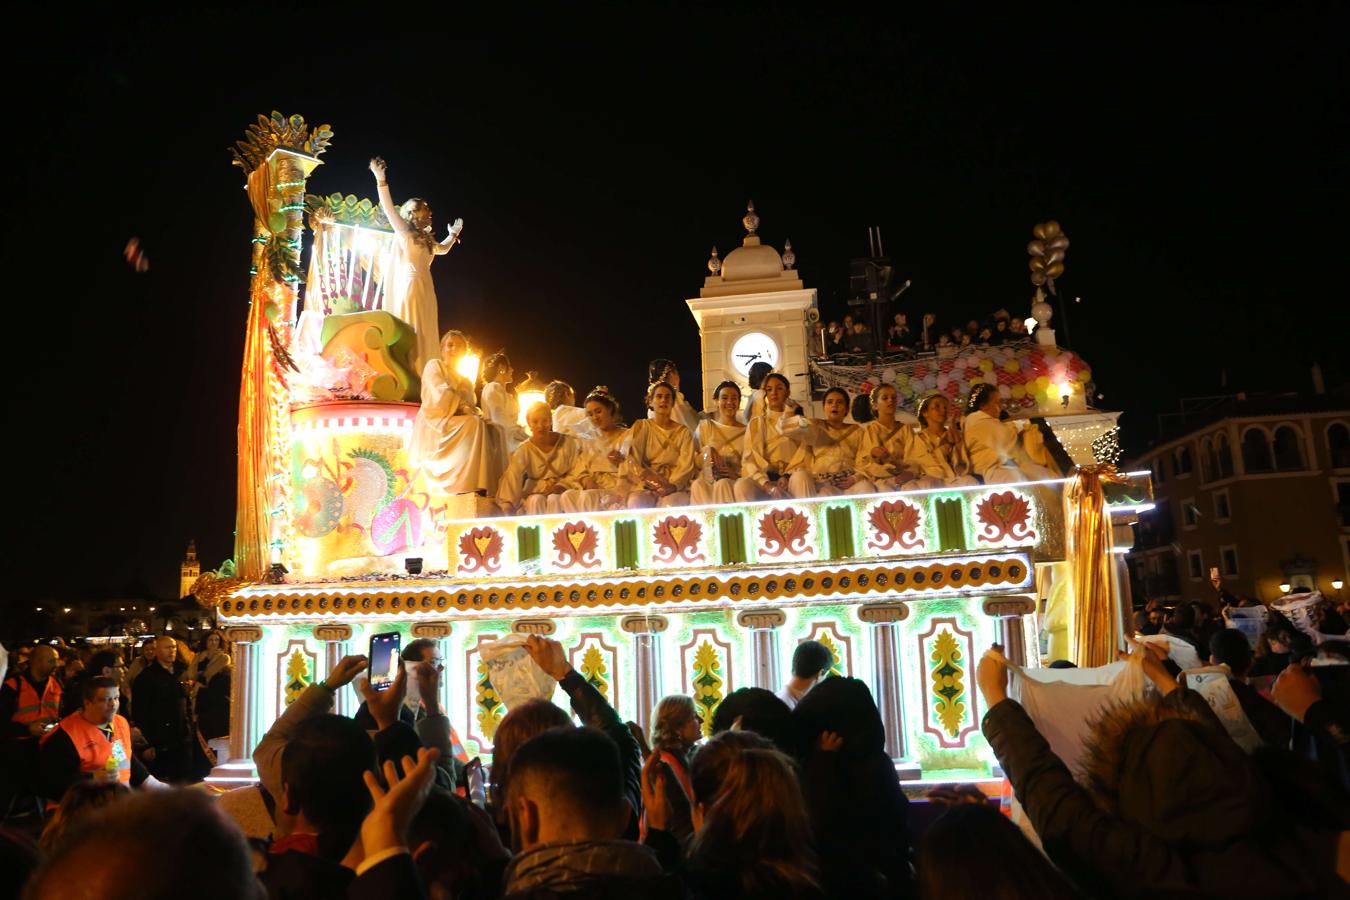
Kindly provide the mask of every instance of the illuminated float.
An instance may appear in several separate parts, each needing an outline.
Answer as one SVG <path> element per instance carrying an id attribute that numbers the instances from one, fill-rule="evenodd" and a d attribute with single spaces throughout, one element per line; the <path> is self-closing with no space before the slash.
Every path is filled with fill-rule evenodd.
<path id="1" fill-rule="evenodd" d="M 897 364 L 887 380 L 926 386 L 924 367 L 950 363 L 941 389 L 957 397 L 966 381 L 1020 377 L 1019 410 L 1045 417 L 1079 468 L 1072 478 L 877 495 L 564 515 L 499 517 L 475 495 L 433 496 L 409 463 L 406 451 L 419 405 L 410 327 L 381 309 L 393 256 L 391 229 L 375 204 L 352 196 L 307 196 L 304 186 L 332 132 L 275 113 L 251 128 L 235 160 L 245 169 L 257 226 L 239 425 L 240 477 L 235 572 L 198 583 L 232 642 L 236 680 L 227 777 L 248 777 L 246 761 L 258 739 L 284 707 L 348 653 L 364 653 L 371 635 L 390 630 L 438 641 L 446 667 L 443 702 L 469 753 L 490 757 L 493 733 L 505 712 L 479 655 L 483 645 L 511 632 L 547 634 L 562 642 L 575 668 L 605 693 L 624 718 L 646 725 L 654 703 L 668 692 L 691 694 L 705 718 L 729 692 L 748 685 L 780 690 L 798 641 L 818 639 L 835 654 L 834 672 L 866 680 L 886 720 L 887 749 L 910 775 L 977 777 L 990 771 L 993 757 L 978 728 L 982 711 L 972 666 L 987 645 L 1001 640 L 1014 660 L 1040 661 L 1039 635 L 1049 633 L 1052 653 L 1092 665 L 1113 657 L 1129 584 L 1120 564 L 1133 517 L 1151 503 L 1147 473 L 1116 474 L 1092 455 L 1111 442 L 1115 415 L 1089 409 L 1082 361 L 1045 340 L 999 353 Z M 699 297 L 688 301 L 702 331 L 704 397 L 723 378 L 744 379 L 737 352 L 771 353 L 799 397 L 809 396 L 807 344 L 817 299 L 775 249 L 761 243 L 753 208 L 742 247 L 715 263 Z M 313 234 L 307 278 L 300 263 L 306 216 Z M 338 697 L 338 711 L 351 713 L 358 702 L 350 688 Z M 296 315 L 302 280 L 306 311 Z"/>

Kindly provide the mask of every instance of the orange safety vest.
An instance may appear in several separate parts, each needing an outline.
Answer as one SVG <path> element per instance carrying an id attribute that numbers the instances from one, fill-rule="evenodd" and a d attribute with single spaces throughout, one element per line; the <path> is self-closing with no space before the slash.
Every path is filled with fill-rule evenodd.
<path id="1" fill-rule="evenodd" d="M 99 726 L 89 723 L 79 711 L 68 716 L 59 723 L 59 728 L 69 736 L 80 758 L 80 772 L 92 774 L 97 781 L 118 781 L 129 785 L 131 778 L 132 745 L 129 725 L 126 719 L 120 715 L 115 715 L 112 723 L 113 739 L 109 740 L 106 734 Z M 54 730 L 43 738 L 43 743 L 57 732 Z"/>
<path id="2" fill-rule="evenodd" d="M 44 718 L 55 718 L 59 716 L 62 690 L 57 678 L 49 677 L 43 693 L 40 698 L 28 678 L 22 675 L 17 675 L 4 683 L 9 687 L 16 689 L 18 696 L 17 706 L 11 721 L 20 724 L 30 724 Z"/>

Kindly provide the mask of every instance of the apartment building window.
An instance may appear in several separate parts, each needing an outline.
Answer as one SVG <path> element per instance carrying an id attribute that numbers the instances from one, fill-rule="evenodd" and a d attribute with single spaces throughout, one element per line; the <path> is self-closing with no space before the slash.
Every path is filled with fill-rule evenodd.
<path id="1" fill-rule="evenodd" d="M 1235 474 L 1232 447 L 1227 434 L 1220 432 L 1215 441 L 1218 469 L 1218 478 L 1230 478 Z"/>
<path id="2" fill-rule="evenodd" d="M 1274 471 L 1274 467 L 1269 440 L 1265 430 L 1257 426 L 1252 426 L 1242 434 L 1242 452 L 1245 471 L 1249 474 L 1267 473 Z"/>
<path id="3" fill-rule="evenodd" d="M 1341 528 L 1350 528 L 1350 481 L 1338 480 L 1334 484 L 1336 495 L 1337 511 L 1339 522 Z"/>
<path id="4" fill-rule="evenodd" d="M 1199 511 L 1195 504 L 1195 497 L 1189 497 L 1183 499 L 1181 503 L 1182 509 L 1183 527 L 1188 530 L 1196 528 L 1199 520 Z"/>
<path id="5" fill-rule="evenodd" d="M 1289 425 L 1283 425 L 1276 429 L 1274 436 L 1274 457 L 1276 468 L 1280 471 L 1297 471 L 1305 469 L 1303 455 L 1301 437 L 1297 429 Z"/>
<path id="6" fill-rule="evenodd" d="M 1203 560 L 1203 555 L 1201 550 L 1192 550 L 1187 552 L 1188 575 L 1191 580 L 1203 580 L 1205 576 Z"/>
<path id="7" fill-rule="evenodd" d="M 1330 460 L 1332 468 L 1350 468 L 1350 427 L 1340 422 L 1332 423 L 1327 429 L 1326 436 Z"/>
<path id="8" fill-rule="evenodd" d="M 1191 474 L 1193 466 L 1191 452 L 1189 446 L 1180 446 L 1174 452 L 1174 471 L 1177 478 L 1183 478 L 1187 477 Z"/>
<path id="9" fill-rule="evenodd" d="M 1231 519 L 1231 506 L 1230 501 L 1229 492 L 1226 488 L 1213 492 L 1213 503 L 1215 520 L 1220 523 L 1227 522 Z"/>
<path id="10" fill-rule="evenodd" d="M 1236 578 L 1239 573 L 1237 549 L 1235 545 L 1228 545 L 1220 547 L 1220 571 L 1223 578 Z"/>

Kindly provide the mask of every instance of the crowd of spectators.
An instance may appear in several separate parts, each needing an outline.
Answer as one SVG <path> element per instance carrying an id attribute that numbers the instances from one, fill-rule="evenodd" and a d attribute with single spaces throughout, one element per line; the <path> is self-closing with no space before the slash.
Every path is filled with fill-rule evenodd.
<path id="1" fill-rule="evenodd" d="M 924 312 L 912 326 L 907 312 L 895 312 L 883 335 L 878 336 L 871 324 L 850 313 L 837 320 L 820 320 L 814 325 L 811 355 L 815 357 L 830 357 L 872 354 L 878 352 L 893 354 L 936 353 L 940 356 L 953 355 L 968 347 L 989 347 L 1026 340 L 1029 336 L 1024 320 L 1015 318 L 1005 309 L 1000 309 L 981 319 L 973 319 L 947 327 L 938 325 L 936 313 Z"/>
<path id="2" fill-rule="evenodd" d="M 362 676 L 368 660 L 349 655 L 285 709 L 253 753 L 260 783 L 211 799 L 201 790 L 131 791 L 124 784 L 79 780 L 67 790 L 42 837 L 40 852 L 25 853 L 10 834 L 0 844 L 0 863 L 28 897 L 519 898 L 1052 898 L 1129 896 L 1344 897 L 1350 883 L 1350 785 L 1333 761 L 1349 747 L 1344 648 L 1325 640 L 1312 659 L 1291 648 L 1267 699 L 1269 744 L 1251 752 L 1237 746 L 1204 699 L 1176 672 L 1164 645 L 1133 642 L 1133 657 L 1151 685 L 1146 698 L 1109 709 L 1090 730 L 1083 769 L 1074 776 L 1009 689 L 1008 665 L 997 645 L 975 667 L 985 735 L 1029 824 L 1025 831 L 974 786 L 945 787 L 921 801 L 908 800 L 888 752 L 882 718 L 864 681 L 832 674 L 830 650 L 812 640 L 799 645 L 781 695 L 756 687 L 732 691 L 706 721 L 691 697 L 674 695 L 656 705 L 649 732 L 622 720 L 601 691 L 571 666 L 560 642 L 531 635 L 525 651 L 565 697 L 570 710 L 541 699 L 513 707 L 497 726 L 489 790 L 475 791 L 474 765 L 458 763 L 442 706 L 442 669 L 433 653 L 406 653 L 390 688 L 377 692 Z M 1244 637 L 1181 606 L 1161 623 L 1161 632 L 1203 648 L 1241 684 L 1249 679 L 1252 655 Z M 334 714 L 335 695 L 352 684 L 363 698 L 361 720 Z M 1276 625 L 1271 648 L 1293 640 Z M 113 710 L 100 675 L 94 693 Z M 407 716 L 409 688 L 415 685 L 417 712 Z M 1318 740 L 1299 744 L 1300 727 Z"/>

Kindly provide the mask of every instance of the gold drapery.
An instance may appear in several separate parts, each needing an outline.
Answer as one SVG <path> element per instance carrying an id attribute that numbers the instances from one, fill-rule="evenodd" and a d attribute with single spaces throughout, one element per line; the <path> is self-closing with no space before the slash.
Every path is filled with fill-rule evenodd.
<path id="1" fill-rule="evenodd" d="M 1091 466 L 1078 469 L 1065 495 L 1067 551 L 1072 585 L 1071 660 L 1081 667 L 1103 666 L 1114 661 L 1118 642 L 1118 622 L 1115 611 L 1116 600 L 1111 570 L 1112 529 L 1102 487 L 1103 481 L 1120 481 L 1113 466 Z"/>

